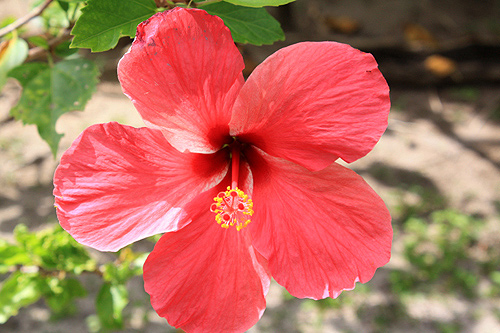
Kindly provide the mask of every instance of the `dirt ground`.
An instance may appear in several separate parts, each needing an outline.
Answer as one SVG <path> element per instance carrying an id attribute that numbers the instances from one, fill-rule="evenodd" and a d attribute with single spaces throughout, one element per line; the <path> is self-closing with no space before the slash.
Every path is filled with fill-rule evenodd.
<path id="1" fill-rule="evenodd" d="M 289 43 L 310 39 L 343 41 L 374 53 L 391 87 L 392 108 L 387 131 L 373 151 L 361 160 L 349 165 L 366 179 L 386 202 L 397 223 L 400 205 L 418 200 L 409 188 L 418 186 L 439 195 L 445 202 L 438 204 L 487 221 L 486 236 L 493 242 L 500 240 L 500 74 L 495 81 L 495 65 L 477 73 L 478 81 L 469 79 L 475 64 L 472 58 L 464 58 L 463 50 L 472 45 L 500 45 L 500 23 L 493 19 L 500 17 L 499 1 L 482 1 L 480 5 L 473 1 L 384 1 L 380 0 L 334 1 L 299 1 L 294 6 L 272 13 L 282 20 Z M 500 332 L 500 299 L 492 297 L 471 300 L 449 295 L 415 296 L 407 302 L 404 318 L 383 329 L 373 324 L 373 310 L 385 307 L 388 312 L 392 301 L 387 291 L 390 270 L 406 266 L 396 224 L 392 262 L 377 271 L 373 280 L 369 282 L 370 293 L 350 291 L 354 300 L 362 299 L 368 310 L 363 317 L 354 305 L 321 309 L 305 301 L 287 298 L 281 287 L 274 283 L 267 298 L 268 306 L 263 318 L 250 332 L 475 332 Z M 52 178 L 58 159 L 54 160 L 47 145 L 40 139 L 35 127 L 9 120 L 9 110 L 18 98 L 21 89 L 11 80 L 0 95 L 0 237 L 11 240 L 14 227 L 22 222 L 34 231 L 56 222 L 52 193 Z M 130 102 L 123 94 L 114 74 L 118 57 L 93 55 L 100 63 L 104 79 L 84 111 L 65 114 L 58 121 L 57 130 L 65 135 L 61 141 L 59 156 L 84 129 L 92 124 L 113 121 L 134 126 L 143 126 L 142 121 Z M 25 309 L 0 328 L 1 332 L 87 332 L 86 318 L 93 314 L 97 280 L 87 276 L 83 282 L 90 291 L 90 296 L 77 302 L 78 312 L 76 316 L 52 322 L 48 308 L 41 301 Z M 156 315 L 149 304 L 140 279 L 134 279 L 129 288 L 132 300 L 142 305 L 129 310 L 128 332 L 160 332 L 169 331 L 165 321 Z M 445 77 L 433 75 L 422 63 L 432 53 L 428 48 L 447 50 L 456 56 L 454 73 Z M 243 48 L 250 68 L 285 43 L 280 43 L 271 46 Z M 27 12 L 26 1 L 0 0 L 0 19 L 9 15 L 21 16 Z M 430 36 L 410 39 L 407 26 L 425 27 Z M 334 21 L 340 17 L 351 19 L 357 29 L 348 32 Z M 419 76 L 412 82 L 408 73 Z M 411 59 L 397 57 L 412 54 Z M 465 74 L 460 78 L 461 68 Z"/>

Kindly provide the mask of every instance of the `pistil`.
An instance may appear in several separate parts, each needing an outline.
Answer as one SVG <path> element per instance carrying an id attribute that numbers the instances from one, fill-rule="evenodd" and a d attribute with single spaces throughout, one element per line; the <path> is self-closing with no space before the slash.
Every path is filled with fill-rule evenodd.
<path id="1" fill-rule="evenodd" d="M 216 222 L 226 229 L 233 225 L 238 231 L 247 226 L 250 222 L 249 218 L 253 213 L 253 203 L 243 191 L 238 188 L 239 167 L 240 157 L 240 143 L 236 141 L 232 144 L 231 151 L 231 173 L 232 171 L 231 187 L 228 186 L 226 191 L 220 193 L 214 198 L 214 202 L 209 209 L 216 214 L 215 218 Z"/>
<path id="2" fill-rule="evenodd" d="M 239 169 L 240 153 L 240 144 L 237 140 L 232 145 L 231 157 L 232 161 L 232 179 L 231 188 L 235 190 L 238 186 Z"/>

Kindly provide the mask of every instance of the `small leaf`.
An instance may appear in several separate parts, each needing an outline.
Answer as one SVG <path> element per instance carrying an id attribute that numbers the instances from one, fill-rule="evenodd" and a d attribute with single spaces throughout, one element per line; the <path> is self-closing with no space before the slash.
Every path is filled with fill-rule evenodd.
<path id="1" fill-rule="evenodd" d="M 7 80 L 8 74 L 10 70 L 23 63 L 26 58 L 28 54 L 28 46 L 26 42 L 22 39 L 18 38 L 16 33 L 14 31 L 12 39 L 4 41 L 0 43 L 0 91 Z"/>
<path id="2" fill-rule="evenodd" d="M 120 37 L 125 36 L 135 37 L 137 25 L 151 16 L 156 12 L 156 5 L 154 0 L 131 0 L 127 1 L 117 0 L 89 0 L 87 6 L 82 9 L 82 13 L 71 33 L 75 36 L 70 47 L 77 48 L 89 48 L 94 52 L 100 52 L 108 50 L 115 47 Z"/>
<path id="3" fill-rule="evenodd" d="M 78 51 L 78 49 L 70 48 L 71 41 L 65 41 L 55 47 L 54 51 L 57 56 L 61 58 L 63 58 L 68 57 L 77 53 Z"/>
<path id="4" fill-rule="evenodd" d="M 232 36 L 235 42 L 242 43 L 248 43 L 256 45 L 271 44 L 279 40 L 284 40 L 285 37 L 279 23 L 263 8 L 251 8 L 238 6 L 223 2 L 219 2 L 200 7 L 209 13 L 220 17 L 231 31 Z"/>
<path id="5" fill-rule="evenodd" d="M 27 63 L 12 70 L 9 75 L 17 79 L 24 88 L 19 102 L 11 111 L 12 116 L 26 124 L 33 124 L 37 125 L 40 136 L 48 143 L 55 157 L 59 142 L 62 135 L 56 132 L 55 125 L 58 118 L 67 111 L 82 110 L 96 88 L 98 72 L 97 68 L 93 62 L 83 59 L 63 60 L 52 67 L 43 63 Z"/>
<path id="6" fill-rule="evenodd" d="M 21 308 L 37 301 L 42 295 L 41 291 L 42 287 L 40 275 L 36 274 L 29 274 L 16 271 L 9 276 L 3 283 L 0 290 L 0 324 L 4 323 L 12 316 L 16 315 Z"/>
<path id="7" fill-rule="evenodd" d="M 44 293 L 44 297 L 47 304 L 52 310 L 54 318 L 62 318 L 76 312 L 76 308 L 74 302 L 75 298 L 85 297 L 87 293 L 85 289 L 77 279 L 72 278 L 60 279 L 56 277 L 46 277 L 46 283 L 49 289 Z"/>
<path id="8" fill-rule="evenodd" d="M 96 299 L 96 311 L 100 322 L 103 328 L 108 329 L 123 329 L 123 318 L 122 311 L 128 303 L 128 291 L 124 285 L 115 285 L 108 283 L 104 283 L 99 292 Z"/>
<path id="9" fill-rule="evenodd" d="M 58 0 L 57 2 L 61 8 L 62 9 L 66 12 L 68 12 L 69 6 L 70 5 L 66 2 Z"/>
<path id="10" fill-rule="evenodd" d="M 107 263 L 101 266 L 104 281 L 110 282 L 114 284 L 125 284 L 131 277 L 142 275 L 143 271 L 142 268 L 145 261 L 149 253 L 141 253 L 133 252 L 130 247 L 125 247 L 119 251 L 119 257 L 117 261 L 113 262 Z"/>
<path id="11" fill-rule="evenodd" d="M 62 271 L 78 275 L 85 271 L 95 271 L 97 264 L 89 255 L 86 249 L 75 241 L 71 236 L 58 225 L 53 228 L 47 229 L 34 233 L 27 230 L 26 226 L 21 224 L 15 227 L 14 234 L 20 248 L 30 255 L 31 263 L 40 267 L 47 271 Z"/>
<path id="12" fill-rule="evenodd" d="M 0 239 L 0 274 L 8 272 L 10 267 L 18 265 L 27 265 L 31 263 L 30 258 L 24 249 L 16 245 L 10 244 L 4 240 Z"/>
<path id="13" fill-rule="evenodd" d="M 278 6 L 293 2 L 294 0 L 223 0 L 226 2 L 231 3 L 235 5 L 238 5 L 248 7 L 253 7 L 274 6 Z"/>
<path id="14" fill-rule="evenodd" d="M 33 36 L 29 38 L 28 37 L 28 41 L 34 45 L 37 46 L 39 46 L 47 50 L 49 49 L 49 45 L 46 39 L 40 36 Z"/>

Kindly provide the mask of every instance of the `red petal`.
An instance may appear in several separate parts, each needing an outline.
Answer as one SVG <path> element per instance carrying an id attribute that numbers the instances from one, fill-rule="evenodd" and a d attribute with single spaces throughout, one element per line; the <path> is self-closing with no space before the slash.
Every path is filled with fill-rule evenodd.
<path id="1" fill-rule="evenodd" d="M 242 71 L 244 67 L 243 60 L 232 39 L 230 32 L 221 19 L 202 10 L 177 8 L 165 12 L 159 13 L 139 25 L 136 37 L 129 51 L 121 60 L 118 67 L 118 74 L 124 93 L 129 96 L 147 124 L 154 128 L 161 129 L 169 142 L 180 151 L 189 150 L 195 152 L 213 152 L 222 146 L 229 137 L 228 123 L 230 118 L 230 111 L 243 82 Z"/>
<path id="2" fill-rule="evenodd" d="M 371 55 L 354 49 L 347 45 L 333 42 L 307 42 L 293 45 L 282 49 L 272 55 L 256 68 L 243 87 L 236 102 L 230 124 L 231 134 L 254 144 L 269 154 L 301 164 L 311 170 L 320 170 L 340 157 L 347 162 L 351 162 L 365 155 L 371 150 L 387 127 L 387 119 L 390 106 L 388 86 L 377 67 L 377 63 Z"/>
<path id="3" fill-rule="evenodd" d="M 254 179 L 253 199 L 255 212 L 249 227 L 253 237 L 253 245 L 269 262 L 269 268 L 273 277 L 294 296 L 318 299 L 338 296 L 343 289 L 353 289 L 356 281 L 367 282 L 373 275 L 376 269 L 389 261 L 392 237 L 391 218 L 385 205 L 379 196 L 354 172 L 335 163 L 321 171 L 313 172 L 285 160 L 273 157 L 254 149 L 247 152 Z"/>
<path id="4" fill-rule="evenodd" d="M 210 155 L 204 154 L 182 153 L 170 146 L 160 131 L 147 128 L 135 128 L 114 123 L 92 125 L 81 134 L 63 156 L 54 176 L 54 192 L 58 218 L 62 226 L 79 242 L 103 251 L 115 251 L 137 240 L 159 233 L 181 228 L 187 221 L 180 221 L 182 214 L 181 208 L 199 193 L 221 181 L 228 169 L 228 161 L 223 152 Z"/>
<path id="5" fill-rule="evenodd" d="M 246 228 L 239 231 L 232 227 L 223 230 L 215 221 L 214 214 L 209 211 L 209 206 L 218 192 L 213 190 L 201 195 L 195 202 L 205 202 L 206 210 L 200 213 L 198 207 L 186 208 L 187 214 L 194 220 L 181 230 L 163 235 L 148 258 L 144 266 L 145 290 L 151 295 L 151 303 L 160 316 L 165 317 L 170 324 L 189 332 L 230 332 L 247 330 L 259 320 L 265 309 L 265 295 L 268 290 L 270 278 L 267 272 L 267 262 L 251 245 L 250 234 Z"/>

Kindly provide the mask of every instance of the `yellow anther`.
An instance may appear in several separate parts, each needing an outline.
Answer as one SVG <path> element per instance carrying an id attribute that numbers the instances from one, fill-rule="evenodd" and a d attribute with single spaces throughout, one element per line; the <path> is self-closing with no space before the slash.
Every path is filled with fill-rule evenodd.
<path id="1" fill-rule="evenodd" d="M 226 191 L 220 193 L 214 198 L 214 202 L 209 209 L 216 214 L 215 218 L 216 222 L 226 229 L 230 226 L 235 226 L 236 230 L 238 231 L 247 226 L 251 222 L 246 216 L 253 214 L 253 203 L 243 191 L 237 188 L 231 189 L 229 186 Z"/>

